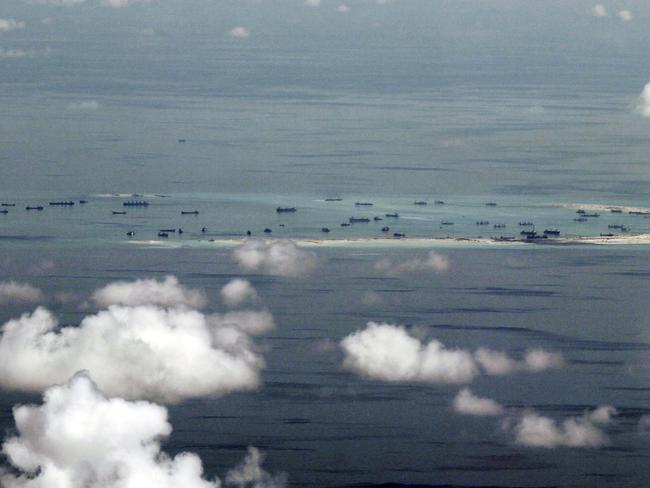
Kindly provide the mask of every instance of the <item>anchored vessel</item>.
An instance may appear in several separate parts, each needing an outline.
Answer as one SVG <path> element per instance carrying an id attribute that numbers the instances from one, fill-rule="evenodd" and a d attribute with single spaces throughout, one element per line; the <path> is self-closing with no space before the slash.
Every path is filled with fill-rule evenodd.
<path id="1" fill-rule="evenodd" d="M 133 200 L 134 201 L 129 201 L 123 202 L 123 206 L 128 207 L 146 207 L 150 205 L 147 201 L 143 201 Z"/>

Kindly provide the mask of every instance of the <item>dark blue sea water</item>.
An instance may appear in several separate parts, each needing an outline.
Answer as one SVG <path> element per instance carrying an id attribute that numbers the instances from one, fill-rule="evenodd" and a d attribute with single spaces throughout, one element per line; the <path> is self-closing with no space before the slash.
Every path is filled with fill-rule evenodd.
<path id="1" fill-rule="evenodd" d="M 267 363 L 260 390 L 216 399 L 192 400 L 170 408 L 174 432 L 164 448 L 172 452 L 187 450 L 199 453 L 209 474 L 221 474 L 238 461 L 249 444 L 267 451 L 267 469 L 289 473 L 291 486 L 508 486 L 642 486 L 650 474 L 647 468 L 648 438 L 639 431 L 638 420 L 650 411 L 648 407 L 648 363 L 650 356 L 647 250 L 611 246 L 604 249 L 537 248 L 512 250 L 464 249 L 445 250 L 452 266 L 447 274 L 386 277 L 372 268 L 379 257 L 399 259 L 420 255 L 418 250 L 318 250 L 325 263 L 317 275 L 296 279 L 248 275 L 277 322 L 277 329 L 264 339 Z M 470 349 L 485 346 L 516 355 L 533 346 L 562 352 L 568 363 L 562 370 L 502 377 L 482 377 L 471 385 L 475 393 L 495 399 L 512 409 L 532 408 L 559 420 L 600 404 L 614 404 L 620 413 L 607 429 L 612 444 L 598 449 L 570 448 L 547 449 L 519 447 L 495 419 L 458 416 L 450 406 L 459 387 L 421 384 L 389 384 L 364 380 L 341 370 L 342 353 L 330 346 L 371 320 L 414 326 L 449 345 Z M 3 257 L 3 280 L 18 279 L 42 287 L 52 296 L 65 291 L 70 299 L 51 305 L 64 323 L 76 323 L 86 313 L 78 308 L 91 291 L 113 280 L 176 274 L 184 284 L 206 290 L 213 304 L 218 302 L 218 289 L 239 273 L 227 249 L 133 249 L 118 256 L 111 247 L 72 252 L 64 249 L 17 247 Z M 36 401 L 36 397 L 6 392 L 1 399 L 3 429 L 12 432 L 11 408 L 16 402 Z M 4 321 L 29 307 L 4 307 L 0 318 Z M 364 306 L 363 295 L 372 290 L 381 300 Z"/>

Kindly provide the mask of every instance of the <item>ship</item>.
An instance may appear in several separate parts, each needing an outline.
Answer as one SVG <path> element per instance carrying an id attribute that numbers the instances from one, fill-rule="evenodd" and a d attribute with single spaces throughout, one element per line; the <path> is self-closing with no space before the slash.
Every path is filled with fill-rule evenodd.
<path id="1" fill-rule="evenodd" d="M 149 202 L 145 201 L 137 200 L 131 200 L 133 201 L 129 201 L 123 202 L 123 206 L 128 207 L 145 207 L 149 206 Z"/>

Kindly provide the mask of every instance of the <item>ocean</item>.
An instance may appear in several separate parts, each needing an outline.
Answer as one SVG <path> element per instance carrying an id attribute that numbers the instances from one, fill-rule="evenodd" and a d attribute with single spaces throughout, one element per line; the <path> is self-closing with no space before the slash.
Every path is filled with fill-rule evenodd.
<path id="1" fill-rule="evenodd" d="M 131 30 L 117 41 L 110 29 L 93 32 L 86 25 L 66 36 L 49 30 L 37 39 L 17 38 L 16 44 L 37 46 L 34 56 L 0 60 L 10 67 L 0 81 L 0 202 L 13 204 L 0 217 L 0 282 L 26 283 L 43 291 L 37 303 L 0 302 L 1 324 L 44 305 L 64 324 L 74 327 L 99 309 L 90 299 L 94 291 L 116 281 L 175 276 L 183 286 L 206 292 L 206 313 L 225 311 L 219 291 L 235 277 L 248 279 L 259 295 L 258 305 L 272 312 L 275 328 L 254 340 L 265 363 L 257 389 L 181 400 L 168 406 L 172 432 L 161 445 L 168 454 L 192 452 L 201 456 L 206 478 L 225 475 L 253 445 L 266 454 L 264 469 L 287 474 L 290 487 L 640 487 L 649 480 L 650 294 L 649 226 L 648 209 L 648 123 L 635 108 L 648 75 L 638 68 L 646 54 L 621 44 L 604 51 L 588 44 L 567 45 L 564 38 L 543 43 L 469 40 L 449 45 L 433 34 L 411 42 L 408 34 L 385 36 L 375 29 L 333 38 L 307 37 L 290 44 L 278 26 L 266 39 L 240 43 L 199 30 L 190 36 L 173 32 L 171 20 L 150 36 Z M 507 374 L 477 373 L 472 382 L 421 381 L 417 375 L 397 381 L 378 378 L 346 366 L 345 339 L 371 322 L 399 327 L 424 345 L 435 339 L 454 351 L 495 350 L 517 359 L 536 348 L 562 355 L 562 366 L 536 371 L 520 363 Z M 248 237 L 295 243 L 317 261 L 309 272 L 295 276 L 241 265 L 233 253 Z M 41 393 L 10 387 L 0 391 L 0 425 L 7 438 L 16 434 L 14 405 L 42 403 Z M 499 416 L 463 415 L 453 401 L 464 387 L 501 405 Z M 521 238 L 522 222 L 532 222 L 536 231 L 557 230 L 568 242 L 494 242 L 499 237 Z M 544 447 L 524 440 L 521 421 L 534 412 L 552 438 Z M 609 233 L 638 238 L 599 246 L 575 239 Z M 601 424 L 587 413 L 605 404 L 617 412 Z M 580 223 L 578 210 L 600 214 Z M 148 207 L 124 207 L 127 201 L 148 201 Z M 49 206 L 50 201 L 75 201 L 74 206 Z M 296 213 L 277 213 L 276 207 L 296 207 Z M 428 263 L 428 255 L 440 258 L 445 266 Z M 354 217 L 370 220 L 344 226 Z"/>

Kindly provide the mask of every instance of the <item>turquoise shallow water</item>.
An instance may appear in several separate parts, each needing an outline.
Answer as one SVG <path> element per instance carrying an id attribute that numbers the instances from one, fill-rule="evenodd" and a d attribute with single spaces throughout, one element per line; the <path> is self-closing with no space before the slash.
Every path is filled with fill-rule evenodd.
<path id="1" fill-rule="evenodd" d="M 414 205 L 414 198 L 391 196 L 338 196 L 342 201 L 326 201 L 327 198 L 302 195 L 244 194 L 143 194 L 137 197 L 123 196 L 74 194 L 4 198 L 17 206 L 4 207 L 9 213 L 0 215 L 0 239 L 38 245 L 104 245 L 129 241 L 158 241 L 175 245 L 192 244 L 213 240 L 241 240 L 249 229 L 253 237 L 284 239 L 351 240 L 383 238 L 393 238 L 394 233 L 404 234 L 408 238 L 450 238 L 491 239 L 506 236 L 521 239 L 521 230 L 560 230 L 560 237 L 597 236 L 604 233 L 626 236 L 650 233 L 650 220 L 643 215 L 632 215 L 627 211 L 616 213 L 585 206 L 587 214 L 599 213 L 599 217 L 590 217 L 584 222 L 576 222 L 578 204 L 569 202 L 553 203 L 522 201 L 512 197 L 489 200 L 475 198 L 444 200 L 444 204 L 434 204 L 436 198 L 427 199 L 428 205 Z M 158 238 L 160 229 L 183 229 L 183 234 L 169 233 L 169 239 Z M 73 200 L 77 203 L 71 207 L 49 206 L 49 201 Z M 123 203 L 132 200 L 149 201 L 148 207 L 124 207 Z M 296 208 L 296 213 L 277 213 L 278 206 Z M 356 223 L 343 227 L 352 218 L 368 218 L 369 222 Z M 25 206 L 44 205 L 44 211 L 26 211 Z M 610 225 L 624 226 L 630 230 L 611 229 Z M 372 203 L 372 206 L 358 206 L 357 202 Z M 533 228 L 519 223 L 534 223 Z M 127 237 L 127 232 L 135 232 L 132 238 Z M 84 199 L 89 203 L 79 204 L 79 199 Z M 183 211 L 200 213 L 182 215 Z M 123 216 L 112 212 L 127 212 Z M 322 227 L 331 231 L 324 234 Z"/>

